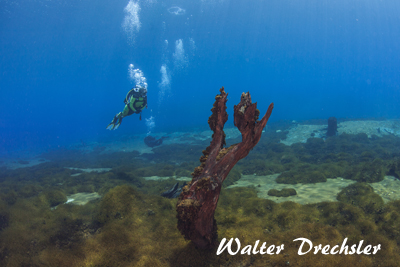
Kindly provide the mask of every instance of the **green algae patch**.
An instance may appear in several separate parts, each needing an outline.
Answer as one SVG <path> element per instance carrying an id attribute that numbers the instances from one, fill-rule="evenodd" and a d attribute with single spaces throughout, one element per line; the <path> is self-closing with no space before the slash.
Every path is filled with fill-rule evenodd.
<path id="1" fill-rule="evenodd" d="M 374 189 L 369 185 L 365 183 L 355 183 L 345 188 L 338 194 L 337 199 L 342 202 L 349 203 L 362 209 L 367 213 L 374 213 L 382 211 L 384 204 L 383 199 L 378 194 L 374 193 Z"/>
<path id="2" fill-rule="evenodd" d="M 219 242 L 222 238 L 239 238 L 243 245 L 253 245 L 257 239 L 268 244 L 285 244 L 285 250 L 279 255 L 242 255 L 230 256 L 225 252 L 217 257 L 216 250 L 202 251 L 183 239 L 176 226 L 175 199 L 161 198 L 159 194 L 171 188 L 178 180 L 174 179 L 147 181 L 140 175 L 168 173 L 169 177 L 184 176 L 193 171 L 193 164 L 188 157 L 193 157 L 196 162 L 202 147 L 191 146 L 169 147 L 176 150 L 159 150 L 154 154 L 144 156 L 157 163 L 138 159 L 139 153 L 124 153 L 83 155 L 66 151 L 50 155 L 58 156 L 59 161 L 16 170 L 1 170 L 0 189 L 0 266 L 156 266 L 360 266 L 397 266 L 400 259 L 400 200 L 383 203 L 381 198 L 366 183 L 347 186 L 354 181 L 378 181 L 385 172 L 397 176 L 399 137 L 368 138 L 364 135 L 352 135 L 334 136 L 324 141 L 312 139 L 306 143 L 287 146 L 279 143 L 279 139 L 284 138 L 284 133 L 272 133 L 267 131 L 258 146 L 234 169 L 232 185 L 222 189 L 215 217 L 218 223 Z M 309 238 L 313 243 L 333 246 L 348 238 L 348 244 L 357 244 L 361 239 L 366 244 L 376 245 L 381 243 L 382 249 L 375 255 L 298 255 L 299 244 L 292 241 L 300 237 Z M 297 195 L 281 198 L 262 199 L 270 189 L 281 190 L 289 185 L 275 183 L 276 176 L 294 169 L 300 175 L 293 180 Z M 84 192 L 89 193 L 98 192 L 103 198 L 82 205 L 60 205 L 54 210 L 50 210 L 49 205 L 65 201 L 65 196 Z M 107 173 L 83 173 L 78 176 L 71 176 L 75 171 L 66 169 L 65 165 L 80 168 L 113 168 Z M 299 181 L 313 172 L 325 175 L 327 183 L 303 184 Z M 379 182 L 374 182 L 371 187 L 378 185 L 395 191 L 397 179 L 387 177 Z M 343 177 L 346 172 L 353 174 L 349 179 L 329 179 L 336 177 Z M 379 172 L 376 176 L 367 165 L 374 165 Z M 254 173 L 276 174 L 270 176 L 253 176 Z M 255 188 L 236 187 L 241 184 Z M 239 179 L 240 172 L 248 174 Z M 385 201 L 391 200 L 392 193 Z"/>
<path id="3" fill-rule="evenodd" d="M 59 190 L 49 190 L 45 192 L 39 195 L 41 196 L 38 196 L 49 203 L 50 207 L 54 207 L 67 201 L 67 197 L 65 193 L 63 191 Z"/>
<path id="4" fill-rule="evenodd" d="M 360 182 L 370 182 L 370 183 L 382 181 L 384 178 L 386 168 L 382 160 L 381 159 L 377 159 L 371 162 L 364 162 L 354 166 L 349 167 L 345 173 L 343 178 L 354 180 Z"/>
<path id="5" fill-rule="evenodd" d="M 310 205 L 303 205 L 289 201 L 280 203 L 258 198 L 256 190 L 249 188 L 222 189 L 219 205 L 216 211 L 219 238 L 239 238 L 242 245 L 253 244 L 258 240 L 272 244 L 285 244 L 285 249 L 280 255 L 237 255 L 233 257 L 225 252 L 218 256 L 215 250 L 207 251 L 198 250 L 191 243 L 184 240 L 176 227 L 175 209 L 176 201 L 142 193 L 132 186 L 122 185 L 110 189 L 100 201 L 90 202 L 83 206 L 73 205 L 60 205 L 56 210 L 50 211 L 46 200 L 38 196 L 30 201 L 18 199 L 14 205 L 2 204 L 1 208 L 7 210 L 8 225 L 0 231 L 0 266 L 46 265 L 52 266 L 193 266 L 193 262 L 198 266 L 287 266 L 287 261 L 296 266 L 332 266 L 352 264 L 356 266 L 391 266 L 400 260 L 400 250 L 396 242 L 400 239 L 397 233 L 400 225 L 400 201 L 388 203 L 380 211 L 376 209 L 364 209 L 364 204 L 356 205 L 352 204 L 353 195 L 357 196 L 365 193 L 370 195 L 373 191 L 367 187 L 358 187 L 347 191 L 347 197 L 342 202 L 323 202 Z M 292 241 L 299 237 L 309 238 L 315 244 L 339 245 L 347 236 L 349 244 L 357 243 L 361 240 L 373 245 L 381 244 L 383 249 L 373 256 L 357 255 L 326 255 L 316 254 L 298 255 L 299 244 Z"/>
<path id="6" fill-rule="evenodd" d="M 184 246 L 187 242 L 182 239 L 176 227 L 176 222 L 174 208 L 177 201 L 155 196 L 146 195 L 127 185 L 122 185 L 112 189 L 104 196 L 99 204 L 99 210 L 95 220 L 102 224 L 100 233 L 93 238 L 87 241 L 84 250 L 86 257 L 84 262 L 84 266 L 168 266 L 166 253 L 171 253 L 170 251 L 179 247 Z"/>
<path id="7" fill-rule="evenodd" d="M 378 265 L 389 266 L 395 262 L 399 257 L 394 251 L 399 251 L 396 240 L 389 235 L 382 234 L 382 228 L 375 221 L 377 217 L 384 216 L 381 211 L 374 211 L 370 213 L 355 205 L 339 202 L 323 202 L 310 205 L 302 205 L 288 201 L 278 204 L 268 200 L 261 200 L 256 198 L 256 194 L 251 194 L 252 189 L 247 188 L 237 189 L 226 189 L 221 196 L 220 205 L 217 211 L 216 218 L 219 226 L 219 236 L 228 239 L 238 237 L 242 244 L 254 244 L 255 240 L 265 241 L 269 244 L 285 244 L 284 254 L 265 257 L 256 255 L 245 257 L 237 254 L 235 260 L 254 266 L 286 266 L 288 261 L 295 266 L 336 266 L 340 264 L 347 266 L 349 262 L 358 266 L 374 266 Z M 299 244 L 291 241 L 299 237 L 309 238 L 315 244 L 327 244 L 332 245 L 341 244 L 347 236 L 349 244 L 356 244 L 361 240 L 373 245 L 380 244 L 388 249 L 382 250 L 373 256 L 359 255 L 350 256 L 340 255 L 298 255 Z M 387 230 L 393 233 L 395 224 Z M 390 210 L 393 215 L 389 219 L 394 217 L 394 211 Z M 246 195 L 245 199 L 239 196 Z"/>
<path id="8" fill-rule="evenodd" d="M 2 195 L 1 198 L 1 199 L 9 205 L 12 205 L 16 203 L 18 197 L 17 193 L 13 190 L 11 190 L 7 193 Z"/>
<path id="9" fill-rule="evenodd" d="M 388 163 L 388 168 L 387 166 L 388 171 L 387 174 L 390 175 L 391 175 L 399 179 L 400 177 L 400 159 L 396 159 Z"/>
<path id="10" fill-rule="evenodd" d="M 129 214 L 133 213 L 139 208 L 131 204 L 139 198 L 140 199 L 141 197 L 133 187 L 125 185 L 119 186 L 110 190 L 103 198 L 100 204 L 100 211 L 97 219 L 101 223 L 105 223 L 110 220 L 120 218 Z"/>
<path id="11" fill-rule="evenodd" d="M 227 186 L 235 184 L 235 182 L 236 182 L 241 178 L 241 174 L 238 168 L 234 167 L 229 173 L 227 177 L 222 185 L 223 187 L 227 187 Z"/>
<path id="12" fill-rule="evenodd" d="M 277 182 L 291 184 L 324 182 L 326 178 L 344 177 L 344 178 L 360 182 L 381 182 L 385 174 L 398 176 L 398 153 L 395 149 L 400 146 L 400 139 L 397 137 L 386 135 L 382 137 L 373 136 L 370 138 L 365 134 L 359 133 L 354 135 L 344 133 L 338 136 L 333 136 L 325 140 L 321 138 L 308 138 L 305 143 L 295 143 L 289 146 L 275 143 L 275 137 L 271 137 L 270 140 L 262 138 L 256 148 L 250 152 L 247 158 L 237 164 L 244 175 L 252 174 L 261 175 L 268 175 L 278 173 L 282 173 Z"/>
<path id="13" fill-rule="evenodd" d="M 268 191 L 268 195 L 271 196 L 282 197 L 286 197 L 293 196 L 297 194 L 295 189 L 291 188 L 284 188 L 280 190 L 275 189 L 271 189 Z"/>

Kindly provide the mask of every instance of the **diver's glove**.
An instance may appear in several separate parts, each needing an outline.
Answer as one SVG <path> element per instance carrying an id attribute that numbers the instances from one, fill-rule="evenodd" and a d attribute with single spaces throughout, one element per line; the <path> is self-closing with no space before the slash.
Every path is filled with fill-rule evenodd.
<path id="1" fill-rule="evenodd" d="M 122 116 L 121 112 L 119 113 L 113 118 L 112 122 L 108 125 L 106 129 L 113 130 L 117 130 L 120 125 L 122 121 Z"/>

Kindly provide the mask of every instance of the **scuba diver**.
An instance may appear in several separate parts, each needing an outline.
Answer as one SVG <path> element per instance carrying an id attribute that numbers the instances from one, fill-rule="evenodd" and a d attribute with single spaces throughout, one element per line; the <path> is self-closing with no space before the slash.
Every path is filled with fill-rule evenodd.
<path id="1" fill-rule="evenodd" d="M 139 118 L 141 121 L 141 114 L 142 110 L 146 107 L 147 109 L 147 88 L 143 87 L 137 85 L 128 92 L 124 101 L 125 105 L 124 110 L 116 115 L 115 116 L 112 121 L 107 127 L 107 129 L 114 130 L 116 130 L 120 125 L 124 117 L 134 114 L 139 114 L 140 112 L 140 118 Z"/>

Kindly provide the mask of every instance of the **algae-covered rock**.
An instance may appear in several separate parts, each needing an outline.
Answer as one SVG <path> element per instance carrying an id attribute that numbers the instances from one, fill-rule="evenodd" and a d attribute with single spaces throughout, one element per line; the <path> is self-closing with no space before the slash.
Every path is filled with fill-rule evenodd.
<path id="1" fill-rule="evenodd" d="M 50 237 L 50 243 L 58 248 L 67 249 L 73 244 L 80 243 L 85 237 L 85 232 L 87 234 L 98 229 L 91 229 L 84 223 L 82 219 L 76 219 L 74 220 L 70 218 L 64 218 L 59 229 L 55 234 Z"/>
<path id="2" fill-rule="evenodd" d="M 375 193 L 372 187 L 366 183 L 356 183 L 346 187 L 340 192 L 338 193 L 337 197 L 338 201 L 354 205 L 359 207 L 365 211 L 363 212 L 370 213 L 374 213 L 379 212 L 382 210 L 384 203 L 383 199 L 379 195 Z"/>
<path id="3" fill-rule="evenodd" d="M 374 152 L 370 150 L 366 151 L 365 151 L 360 154 L 360 160 L 363 161 L 369 161 L 374 160 L 376 156 Z"/>
<path id="4" fill-rule="evenodd" d="M 354 135 L 353 135 L 351 139 L 354 142 L 365 144 L 368 144 L 370 141 L 367 134 L 365 133 L 359 133 Z"/>
<path id="5" fill-rule="evenodd" d="M 298 160 L 297 159 L 294 155 L 288 155 L 287 154 L 283 155 L 280 159 L 280 163 L 283 164 L 287 164 L 294 163 Z"/>
<path id="6" fill-rule="evenodd" d="M 324 224 L 333 226 L 344 225 L 357 225 L 364 216 L 364 213 L 362 209 L 353 205 L 340 202 L 320 202 L 322 203 L 313 204 L 313 206 L 317 207 L 320 212 L 320 217 L 319 221 Z"/>
<path id="7" fill-rule="evenodd" d="M 34 196 L 38 194 L 42 190 L 41 186 L 37 185 L 25 185 L 18 192 L 20 196 L 26 198 Z"/>
<path id="8" fill-rule="evenodd" d="M 110 190 L 102 199 L 100 205 L 100 211 L 97 219 L 101 223 L 105 223 L 113 219 L 118 219 L 123 217 L 135 211 L 137 207 L 134 206 L 135 200 L 142 198 L 137 191 L 131 186 L 125 185 L 121 185 L 123 186 L 118 186 Z"/>
<path id="9" fill-rule="evenodd" d="M 310 154 L 315 154 L 319 153 L 324 150 L 325 141 L 321 138 L 308 138 L 306 144 L 305 142 L 304 146 Z"/>
<path id="10" fill-rule="evenodd" d="M 305 179 L 303 179 L 303 183 L 309 183 L 326 182 L 327 180 L 325 174 L 319 171 L 313 171 L 309 173 L 304 174 L 306 175 Z"/>
<path id="11" fill-rule="evenodd" d="M 349 179 L 354 180 L 360 182 L 368 182 L 370 183 L 382 181 L 384 178 L 385 172 L 385 168 L 384 163 L 381 159 L 377 159 L 371 162 L 365 162 L 348 168 L 345 173 L 344 176 L 345 179 Z"/>
<path id="12" fill-rule="evenodd" d="M 394 238 L 399 245 L 400 241 L 400 200 L 394 200 L 396 201 L 389 202 L 384 208 L 384 213 L 380 214 L 378 218 L 376 219 L 376 223 L 381 227 L 386 234 Z"/>
<path id="13" fill-rule="evenodd" d="M 2 195 L 1 198 L 3 201 L 10 205 L 12 205 L 16 203 L 18 196 L 16 192 L 14 190 L 11 190 L 7 193 Z"/>
<path id="14" fill-rule="evenodd" d="M 53 207 L 66 202 L 67 200 L 66 194 L 63 191 L 59 190 L 51 190 L 44 192 L 42 195 L 49 204 L 52 208 Z"/>
<path id="15" fill-rule="evenodd" d="M 286 197 L 293 196 L 297 194 L 296 190 L 292 188 L 285 188 L 281 190 L 274 189 L 270 189 L 268 192 L 268 195 L 271 196 L 282 197 Z"/>
<path id="16" fill-rule="evenodd" d="M 390 175 L 391 175 L 399 179 L 400 177 L 400 159 L 396 159 L 398 160 L 394 160 L 388 164 L 388 170 L 387 174 Z"/>
<path id="17" fill-rule="evenodd" d="M 332 178 L 343 177 L 344 172 L 346 167 L 348 166 L 347 162 L 343 161 L 340 161 L 340 162 L 320 164 L 318 170 L 322 172 L 327 178 Z"/>

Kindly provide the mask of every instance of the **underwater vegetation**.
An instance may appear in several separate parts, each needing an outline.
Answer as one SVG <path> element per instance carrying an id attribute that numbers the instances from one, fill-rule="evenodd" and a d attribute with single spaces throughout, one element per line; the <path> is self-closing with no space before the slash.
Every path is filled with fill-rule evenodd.
<path id="1" fill-rule="evenodd" d="M 308 205 L 302 205 L 292 202 L 285 202 L 278 204 L 272 201 L 258 198 L 255 189 L 247 188 L 223 189 L 220 196 L 220 201 L 215 213 L 215 218 L 218 222 L 218 233 L 220 238 L 238 237 L 243 244 L 253 244 L 257 239 L 270 244 L 286 244 L 283 253 L 275 255 L 240 255 L 230 256 L 227 252 L 217 256 L 215 250 L 199 251 L 193 244 L 184 240 L 176 226 L 175 207 L 177 200 L 141 192 L 132 185 L 120 185 L 109 190 L 101 200 L 92 201 L 82 207 L 69 204 L 60 205 L 55 209 L 51 210 L 48 202 L 38 196 L 29 198 L 19 198 L 12 206 L 0 200 L 0 266 L 289 266 L 377 266 L 395 266 L 400 259 L 399 241 L 400 243 L 400 200 L 385 204 L 368 184 L 358 183 L 343 189 L 338 196 L 338 202 L 325 202 Z M 333 255 L 309 254 L 299 257 L 297 253 L 300 245 L 291 241 L 300 236 L 311 240 L 317 244 L 339 245 L 347 236 L 349 244 L 357 243 L 361 240 L 373 245 L 381 244 L 382 250 L 374 255 Z"/>
<path id="2" fill-rule="evenodd" d="M 292 188 L 284 188 L 280 190 L 275 189 L 271 189 L 268 191 L 268 195 L 272 196 L 281 197 L 286 197 L 293 196 L 297 194 L 296 190 Z"/>
<path id="3" fill-rule="evenodd" d="M 272 133 L 267 134 L 268 138 L 261 139 L 258 146 L 254 148 L 247 158 L 237 164 L 237 168 L 244 174 L 267 175 L 277 173 L 281 173 L 276 181 L 279 183 L 289 184 L 326 182 L 326 178 L 334 178 L 341 177 L 361 182 L 378 182 L 384 179 L 384 175 L 391 175 L 396 176 L 399 172 L 399 163 L 400 153 L 397 148 L 400 147 L 399 138 L 389 135 L 382 137 L 373 136 L 370 138 L 365 134 L 355 134 L 357 135 L 343 134 L 325 139 L 310 137 L 306 143 L 296 143 L 290 146 L 279 143 L 282 138 L 282 133 L 271 137 Z"/>
<path id="4" fill-rule="evenodd" d="M 391 161 L 388 165 L 388 175 L 391 175 L 399 179 L 400 177 L 400 159 L 399 159 Z"/>
<path id="5" fill-rule="evenodd" d="M 198 163 L 198 156 L 211 140 L 195 142 L 189 145 L 161 145 L 153 149 L 154 154 L 141 155 L 137 152 L 106 153 L 101 149 L 87 153 L 80 151 L 55 150 L 45 154 L 51 161 L 34 166 L 12 170 L 0 168 L 0 266 L 222 266 L 397 266 L 400 259 L 400 200 L 385 203 L 368 183 L 381 180 L 385 174 L 398 177 L 400 170 L 400 138 L 389 135 L 383 137 L 345 134 L 330 137 L 325 140 L 311 137 L 306 143 L 287 146 L 279 142 L 287 133 L 275 131 L 284 127 L 271 124 L 248 156 L 236 164 L 224 182 L 214 217 L 218 225 L 218 242 L 223 238 L 239 238 L 243 246 L 259 241 L 277 245 L 284 244 L 285 250 L 276 255 L 230 255 L 225 252 L 217 256 L 216 249 L 202 251 L 197 249 L 190 241 L 185 241 L 177 227 L 176 208 L 178 200 L 165 198 L 160 195 L 170 189 L 177 183 L 182 184 L 181 177 L 189 177 Z M 352 179 L 358 182 L 343 189 L 337 196 L 337 202 L 326 202 L 304 205 L 288 201 L 279 203 L 257 197 L 257 188 L 226 188 L 225 184 L 234 184 L 242 174 L 254 174 L 293 173 L 293 183 L 311 177 L 314 171 L 317 177 Z M 364 239 L 364 244 L 381 245 L 382 249 L 376 255 L 329 255 L 315 254 L 297 255 L 300 243 L 292 241 L 300 237 L 307 238 L 316 244 L 340 245 L 346 237 L 348 244 L 355 244 Z M 97 192 L 103 197 L 81 206 L 65 204 L 66 196 L 81 192 Z M 65 167 L 86 168 L 112 168 L 108 171 L 87 173 Z M 146 180 L 150 176 L 170 177 L 164 180 Z M 242 141 L 238 138 L 226 142 L 237 143 Z"/>

